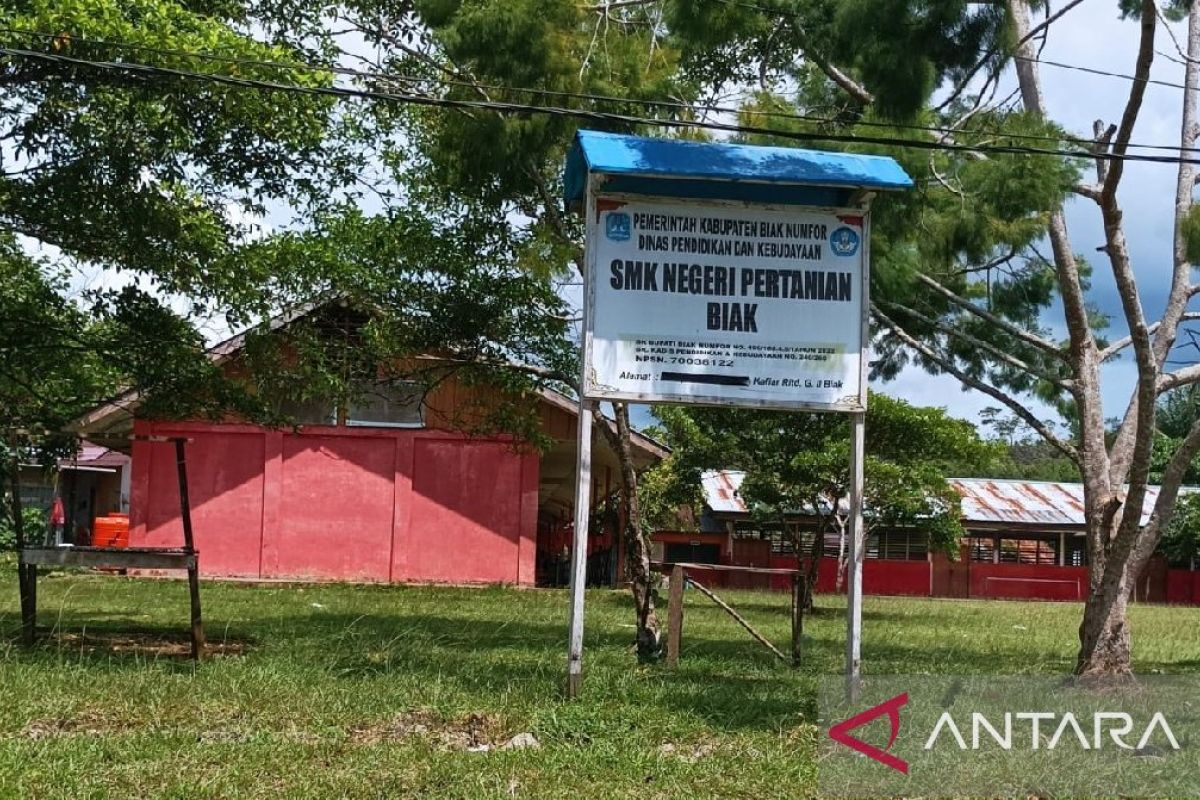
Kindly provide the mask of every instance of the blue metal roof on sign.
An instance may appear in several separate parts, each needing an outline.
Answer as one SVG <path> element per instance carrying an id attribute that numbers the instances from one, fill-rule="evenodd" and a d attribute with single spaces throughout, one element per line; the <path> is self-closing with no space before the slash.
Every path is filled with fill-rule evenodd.
<path id="1" fill-rule="evenodd" d="M 644 137 L 585 130 L 579 130 L 567 161 L 564 190 L 569 207 L 583 201 L 588 173 L 610 176 L 605 191 L 747 200 L 814 205 L 843 202 L 847 190 L 867 189 L 884 190 L 912 188 L 913 181 L 895 160 L 888 157 L 788 148 Z M 825 191 L 812 191 L 814 187 L 823 187 Z M 728 187 L 713 187 L 722 182 Z"/>

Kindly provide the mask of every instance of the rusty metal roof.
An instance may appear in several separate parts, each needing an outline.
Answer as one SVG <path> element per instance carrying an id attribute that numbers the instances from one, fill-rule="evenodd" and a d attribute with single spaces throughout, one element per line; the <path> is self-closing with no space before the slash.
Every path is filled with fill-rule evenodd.
<path id="1" fill-rule="evenodd" d="M 702 474 L 702 486 L 706 505 L 715 512 L 730 513 L 748 513 L 748 509 L 738 492 L 745 476 L 745 472 L 737 471 L 709 471 Z"/>
<path id="2" fill-rule="evenodd" d="M 1084 526 L 1083 484 L 997 479 L 953 478 L 948 481 L 962 496 L 962 511 L 964 524 L 1012 524 L 1034 526 Z M 745 476 L 741 471 L 714 471 L 703 474 L 702 481 L 706 503 L 715 513 L 749 513 L 738 491 Z M 1157 486 L 1149 486 L 1143 506 L 1142 524 L 1146 523 L 1159 491 Z M 1191 486 L 1182 491 L 1195 491 Z"/>

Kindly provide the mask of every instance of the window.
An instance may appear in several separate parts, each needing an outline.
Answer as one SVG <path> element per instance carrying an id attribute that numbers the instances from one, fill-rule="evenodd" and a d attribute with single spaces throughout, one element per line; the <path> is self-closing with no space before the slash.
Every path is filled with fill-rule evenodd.
<path id="1" fill-rule="evenodd" d="M 880 531 L 868 537 L 864 557 L 868 559 L 899 560 L 926 560 L 928 549 L 928 537 L 924 532 L 911 529 Z"/>
<path id="2" fill-rule="evenodd" d="M 795 553 L 793 542 L 790 533 L 786 532 L 778 525 L 760 525 L 753 523 L 735 523 L 734 538 L 740 538 L 768 540 L 771 544 L 771 553 L 777 555 Z"/>
<path id="3" fill-rule="evenodd" d="M 1024 564 L 1053 566 L 1058 564 L 1057 548 L 1058 543 L 1056 538 L 1022 539 L 1001 539 L 999 563 Z"/>
<path id="4" fill-rule="evenodd" d="M 969 559 L 974 562 L 992 563 L 993 559 L 995 541 L 993 537 L 972 537 L 968 539 L 969 551 Z"/>
<path id="5" fill-rule="evenodd" d="M 1079 567 L 1088 565 L 1086 538 L 1079 536 L 1068 535 L 1065 562 L 1066 566 L 1074 566 Z"/>
<path id="6" fill-rule="evenodd" d="M 375 384 L 368 387 L 346 407 L 345 422 L 346 426 L 417 428 L 424 427 L 423 391 L 416 383 L 398 381 Z M 280 410 L 298 425 L 337 425 L 339 416 L 335 401 L 320 398 L 305 401 L 284 403 Z"/>
<path id="7" fill-rule="evenodd" d="M 362 395 L 351 402 L 347 407 L 346 422 L 347 426 L 420 428 L 424 426 L 423 410 L 423 393 L 420 386 L 411 382 L 399 382 L 381 383 L 367 389 Z"/>

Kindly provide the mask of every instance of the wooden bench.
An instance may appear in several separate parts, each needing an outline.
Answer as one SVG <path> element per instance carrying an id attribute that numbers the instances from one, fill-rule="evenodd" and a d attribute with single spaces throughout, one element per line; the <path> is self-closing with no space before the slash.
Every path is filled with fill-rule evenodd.
<path id="1" fill-rule="evenodd" d="M 189 440 L 182 437 L 134 437 L 142 441 L 171 442 L 175 450 L 184 546 L 180 548 L 162 548 L 49 547 L 28 545 L 24 540 L 20 499 L 19 472 L 14 458 L 12 501 L 19 555 L 18 573 L 22 618 L 22 638 L 26 646 L 32 646 L 36 640 L 37 596 L 36 587 L 38 567 L 75 567 L 119 569 L 187 570 L 191 623 L 190 630 L 192 659 L 199 660 L 203 657 L 205 645 L 199 591 L 199 559 L 194 544 L 186 468 L 185 445 Z"/>
<path id="2" fill-rule="evenodd" d="M 32 645 L 36 637 L 37 611 L 37 583 L 38 567 L 77 567 L 111 569 L 141 569 L 186 570 L 188 574 L 191 621 L 190 634 L 192 659 L 202 659 L 205 644 L 198 586 L 198 553 L 185 548 L 119 548 L 79 547 L 26 547 L 19 552 L 19 564 L 26 576 L 23 588 L 26 596 L 22 597 L 22 626 L 23 640 L 26 645 Z"/>

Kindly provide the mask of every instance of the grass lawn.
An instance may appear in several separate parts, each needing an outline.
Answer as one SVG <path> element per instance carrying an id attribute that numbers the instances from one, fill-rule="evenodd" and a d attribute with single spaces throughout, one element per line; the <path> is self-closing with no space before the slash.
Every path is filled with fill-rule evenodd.
<path id="1" fill-rule="evenodd" d="M 567 604 L 565 591 L 400 587 L 203 585 L 206 631 L 220 653 L 198 668 L 176 654 L 185 651 L 186 591 L 184 584 L 84 574 L 48 576 L 39 581 L 43 644 L 31 653 L 14 644 L 19 618 L 14 565 L 0 563 L 0 797 L 567 797 L 705 797 L 796 798 L 815 792 L 814 677 L 841 669 L 843 601 L 823 596 L 808 628 L 808 662 L 798 671 L 779 663 L 701 595 L 689 591 L 681 668 L 637 667 L 631 655 L 631 612 L 626 594 L 595 590 L 588 595 L 585 697 L 574 704 L 559 699 L 564 666 Z M 867 598 L 865 607 L 864 670 L 879 673 L 1064 673 L 1070 666 L 1080 609 L 1074 605 Z M 1200 672 L 1200 609 L 1136 608 L 1132 611 L 1137 661 L 1143 671 Z M 728 592 L 727 599 L 781 647 L 789 637 L 784 595 Z M 534 733 L 542 748 L 502 750 L 495 746 L 522 732 Z"/>

